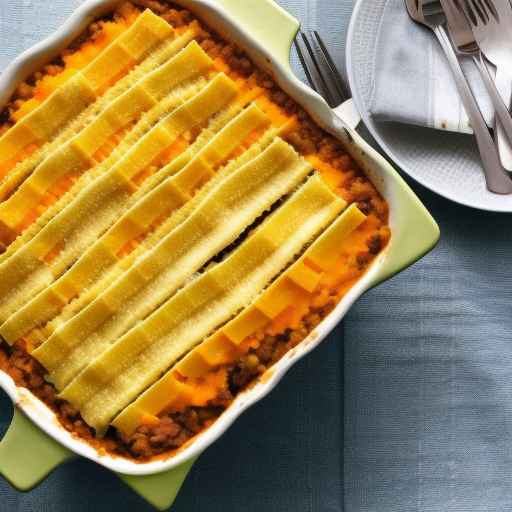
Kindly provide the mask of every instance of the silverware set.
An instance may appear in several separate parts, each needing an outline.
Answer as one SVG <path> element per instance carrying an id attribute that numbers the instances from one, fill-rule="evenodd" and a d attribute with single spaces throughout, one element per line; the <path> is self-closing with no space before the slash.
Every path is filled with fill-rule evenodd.
<path id="1" fill-rule="evenodd" d="M 453 75 L 461 99 L 474 132 L 478 148 L 481 156 L 487 187 L 490 191 L 500 194 L 512 194 L 512 180 L 505 170 L 512 170 L 512 118 L 510 112 L 512 97 L 512 5 L 509 0 L 404 0 L 407 10 L 411 18 L 434 32 L 443 50 Z M 488 126 L 461 65 L 461 59 L 472 59 L 478 70 L 485 85 L 495 111 L 495 127 Z"/>
<path id="2" fill-rule="evenodd" d="M 473 131 L 481 158 L 487 189 L 498 194 L 512 194 L 512 169 L 512 117 L 510 111 L 512 99 L 512 0 L 404 0 L 408 13 L 413 20 L 431 30 L 437 38 L 445 55 Z M 295 47 L 309 83 L 327 102 L 331 107 L 343 117 L 348 115 L 357 121 L 357 114 L 351 115 L 352 103 L 346 101 L 350 96 L 349 89 L 334 63 L 320 35 L 315 30 L 310 33 L 300 32 L 295 42 Z M 471 59 L 479 72 L 495 111 L 495 126 L 488 126 L 475 95 L 461 65 L 462 59 Z"/>

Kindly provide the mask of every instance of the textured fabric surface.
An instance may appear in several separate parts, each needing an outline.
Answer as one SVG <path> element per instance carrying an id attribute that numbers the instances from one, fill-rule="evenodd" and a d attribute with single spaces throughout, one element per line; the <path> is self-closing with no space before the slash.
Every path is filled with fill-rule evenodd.
<path id="1" fill-rule="evenodd" d="M 269 397 L 245 414 L 224 437 L 201 457 L 187 480 L 174 506 L 174 511 L 271 512 L 341 512 L 481 512 L 504 512 L 512 509 L 512 347 L 510 340 L 512 317 L 512 279 L 509 274 L 512 245 L 508 216 L 484 213 L 454 205 L 410 183 L 440 223 L 443 235 L 439 247 L 415 266 L 364 296 L 350 313 L 343 328 L 338 328 L 320 348 L 296 366 Z M 56 470 L 46 481 L 29 493 L 18 493 L 0 479 L 0 512 L 61 512 L 110 511 L 122 504 L 123 510 L 142 512 L 152 509 L 125 487 L 111 473 L 86 461 L 74 461 Z M 15 54 L 53 30 L 77 4 L 77 0 L 19 0 L 15 2 L 0 1 L 0 63 L 8 62 Z M 303 21 L 308 28 L 319 28 L 342 63 L 345 32 L 353 0 L 281 0 L 282 4 Z M 7 426 L 11 411 L 6 397 L 0 397 L 0 425 Z"/>
<path id="2" fill-rule="evenodd" d="M 508 215 L 479 212 L 455 205 L 415 187 L 440 224 L 443 236 L 437 249 L 416 265 L 362 299 L 352 311 L 345 324 L 345 498 L 347 511 L 376 512 L 412 511 L 425 512 L 503 512 L 512 510 L 512 303 L 512 279 L 510 275 L 510 252 L 512 244 Z"/>

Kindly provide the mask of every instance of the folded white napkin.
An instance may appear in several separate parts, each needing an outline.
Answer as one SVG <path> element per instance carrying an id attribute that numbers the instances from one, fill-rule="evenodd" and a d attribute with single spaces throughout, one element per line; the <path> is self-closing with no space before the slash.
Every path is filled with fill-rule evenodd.
<path id="1" fill-rule="evenodd" d="M 373 68 L 373 88 L 367 107 L 373 118 L 379 121 L 394 121 L 456 132 L 472 133 L 465 111 L 460 101 L 451 72 L 443 52 L 433 32 L 413 22 L 407 14 L 403 0 L 388 0 L 381 19 Z M 463 67 L 488 124 L 493 122 L 493 109 L 485 88 L 471 59 L 463 58 Z"/>

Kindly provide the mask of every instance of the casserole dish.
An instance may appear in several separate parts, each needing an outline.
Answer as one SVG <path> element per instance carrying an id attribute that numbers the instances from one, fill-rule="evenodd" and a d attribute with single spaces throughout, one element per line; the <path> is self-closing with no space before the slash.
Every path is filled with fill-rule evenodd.
<path id="1" fill-rule="evenodd" d="M 16 388 L 11 379 L 4 374 L 0 375 L 0 382 L 18 408 L 11 428 L 0 446 L 0 470 L 15 485 L 21 488 L 30 488 L 57 464 L 74 454 L 87 457 L 122 475 L 122 478 L 157 505 L 164 507 L 168 505 L 195 458 L 229 426 L 243 410 L 270 391 L 293 363 L 312 349 L 328 334 L 360 294 L 409 265 L 434 246 L 438 237 L 438 228 L 430 216 L 394 170 L 366 144 L 326 106 L 325 102 L 296 79 L 291 72 L 288 62 L 289 49 L 298 26 L 296 22 L 270 1 L 246 2 L 242 5 L 233 0 L 215 1 L 176 1 L 190 10 L 212 27 L 236 42 L 247 51 L 257 64 L 270 72 L 280 86 L 309 112 L 321 126 L 341 139 L 352 156 L 368 174 L 390 206 L 390 226 L 393 234 L 390 243 L 371 268 L 313 333 L 279 362 L 249 391 L 240 395 L 224 414 L 207 430 L 199 435 L 192 443 L 170 459 L 137 464 L 132 461 L 100 453 L 91 446 L 76 439 L 58 425 L 52 412 L 25 390 Z M 94 18 L 110 10 L 120 2 L 118 1 L 86 2 L 56 36 L 21 57 L 3 74 L 0 86 L 4 102 L 8 99 L 16 83 L 43 62 L 54 56 Z M 265 27 L 251 25 L 253 19 L 266 19 Z M 37 428 L 27 421 L 26 416 L 37 424 Z"/>

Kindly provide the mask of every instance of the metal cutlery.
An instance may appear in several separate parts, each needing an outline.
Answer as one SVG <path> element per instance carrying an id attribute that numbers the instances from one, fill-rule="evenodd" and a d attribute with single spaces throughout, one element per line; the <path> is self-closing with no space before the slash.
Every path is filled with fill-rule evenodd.
<path id="1" fill-rule="evenodd" d="M 487 0 L 483 1 L 469 0 L 449 0 L 458 8 L 460 12 L 465 14 L 470 25 L 477 44 L 482 52 L 489 61 L 497 67 L 508 69 L 512 74 L 512 45 L 509 39 L 512 28 L 512 8 L 509 0 Z"/>
<path id="2" fill-rule="evenodd" d="M 512 98 L 512 45 L 509 37 L 512 32 L 512 6 L 509 0 L 488 0 L 484 2 L 472 0 L 452 0 L 466 16 L 476 40 L 483 54 L 496 68 L 495 84 L 508 109 L 510 109 Z M 496 122 L 496 136 L 502 162 L 506 169 L 512 170 L 512 146 L 508 141 L 502 125 Z"/>
<path id="3" fill-rule="evenodd" d="M 323 40 L 317 31 L 312 31 L 308 33 L 301 31 L 294 42 L 296 50 L 310 86 L 325 99 L 336 115 L 347 125 L 351 128 L 355 128 L 360 122 L 361 118 L 354 105 L 348 85 L 337 68 Z"/>
<path id="4" fill-rule="evenodd" d="M 439 0 L 442 6 L 447 19 L 449 33 L 452 41 L 456 49 L 460 54 L 470 56 L 479 70 L 480 74 L 488 92 L 495 110 L 496 117 L 500 124 L 508 140 L 508 144 L 512 144 L 512 118 L 507 106 L 502 98 L 490 73 L 481 48 L 475 38 L 481 32 L 473 30 L 473 21 L 461 5 L 464 0 Z M 487 25 L 492 32 L 493 27 L 489 22 Z"/>
<path id="5" fill-rule="evenodd" d="M 436 36 L 444 52 L 453 75 L 461 99 L 473 129 L 482 161 L 487 188 L 493 192 L 501 194 L 512 194 L 512 181 L 504 170 L 499 157 L 498 151 L 468 82 L 461 67 L 447 31 L 447 19 L 440 2 L 428 0 L 405 0 L 407 11 L 412 19 L 432 30 Z"/>

